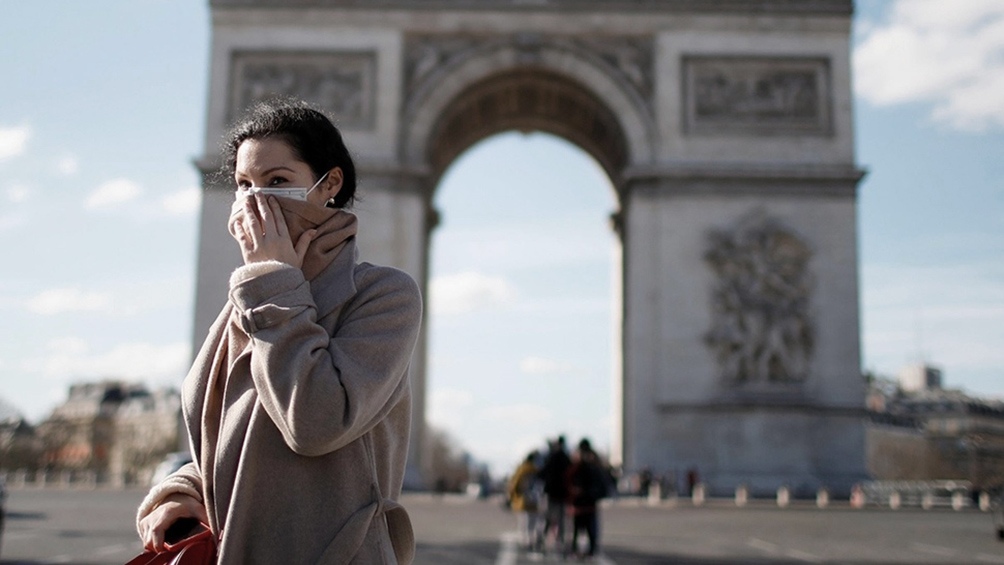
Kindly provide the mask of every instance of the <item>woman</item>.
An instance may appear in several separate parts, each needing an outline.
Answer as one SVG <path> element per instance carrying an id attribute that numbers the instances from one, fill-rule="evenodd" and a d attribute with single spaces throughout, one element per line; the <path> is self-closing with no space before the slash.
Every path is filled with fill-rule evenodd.
<path id="1" fill-rule="evenodd" d="M 536 451 L 532 451 L 516 469 L 507 486 L 507 492 L 511 508 L 516 513 L 518 530 L 521 534 L 523 546 L 529 551 L 539 551 L 543 549 L 543 534 L 538 524 L 540 495 L 541 491 L 538 481 L 538 472 L 537 460 L 540 454 Z"/>
<path id="2" fill-rule="evenodd" d="M 356 217 L 343 209 L 353 201 L 356 185 L 354 165 L 336 127 L 322 114 L 298 102 L 262 103 L 227 136 L 223 169 L 236 181 L 237 191 L 228 228 L 240 247 L 245 264 L 231 274 L 228 303 L 216 320 L 182 387 L 183 409 L 194 461 L 152 488 L 138 510 L 137 527 L 147 550 L 163 551 L 165 530 L 180 518 L 196 518 L 206 523 L 219 539 L 219 563 L 409 563 L 414 555 L 414 539 L 408 515 L 398 503 L 406 463 L 410 422 L 409 363 L 420 328 L 422 304 L 418 287 L 408 275 L 395 269 L 356 262 Z"/>

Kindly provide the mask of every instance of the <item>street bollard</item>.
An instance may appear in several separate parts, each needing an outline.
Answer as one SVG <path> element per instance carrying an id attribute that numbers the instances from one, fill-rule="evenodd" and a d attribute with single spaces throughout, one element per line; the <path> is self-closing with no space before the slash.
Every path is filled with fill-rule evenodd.
<path id="1" fill-rule="evenodd" d="M 704 504 L 705 500 L 705 488 L 703 483 L 698 483 L 693 487 L 692 498 L 692 502 L 694 506 L 700 506 Z"/>
<path id="2" fill-rule="evenodd" d="M 816 503 L 817 507 L 822 509 L 827 507 L 829 503 L 829 491 L 825 488 L 822 487 L 817 490 Z"/>
<path id="3" fill-rule="evenodd" d="M 965 493 L 962 491 L 955 491 L 952 496 L 952 506 L 953 510 L 957 511 L 962 510 L 965 506 Z"/>
<path id="4" fill-rule="evenodd" d="M 901 507 L 901 496 L 899 492 L 895 491 L 890 494 L 889 499 L 889 505 L 890 509 L 896 510 Z"/>
<path id="5" fill-rule="evenodd" d="M 849 503 L 852 508 L 860 509 L 865 506 L 865 498 L 863 489 L 859 483 L 852 486 Z"/>
<path id="6" fill-rule="evenodd" d="M 933 493 L 929 492 L 925 492 L 922 497 L 921 503 L 921 507 L 925 510 L 930 510 L 934 505 L 934 497 Z"/>
<path id="7" fill-rule="evenodd" d="M 658 482 L 654 482 L 649 486 L 649 490 L 647 498 L 647 503 L 652 506 L 660 505 L 662 499 L 661 492 L 661 486 Z"/>
<path id="8" fill-rule="evenodd" d="M 991 507 L 991 499 L 989 493 L 986 491 L 981 491 L 979 497 L 979 509 L 984 512 L 988 512 Z"/>
<path id="9" fill-rule="evenodd" d="M 743 507 L 747 504 L 748 498 L 748 489 L 745 484 L 741 484 L 736 487 L 735 492 L 735 503 L 737 507 Z"/>
<path id="10" fill-rule="evenodd" d="M 785 508 L 789 505 L 790 501 L 790 492 L 787 486 L 782 486 L 778 488 L 776 497 L 777 499 L 777 506 L 781 508 Z"/>

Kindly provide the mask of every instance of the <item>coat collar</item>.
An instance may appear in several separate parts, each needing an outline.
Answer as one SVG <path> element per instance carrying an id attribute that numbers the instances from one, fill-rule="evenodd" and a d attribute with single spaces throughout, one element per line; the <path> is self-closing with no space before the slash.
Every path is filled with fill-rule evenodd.
<path id="1" fill-rule="evenodd" d="M 315 277 L 310 281 L 311 293 L 314 299 L 317 310 L 318 319 L 322 318 L 335 310 L 347 301 L 356 293 L 355 277 L 355 270 L 358 254 L 355 237 L 351 237 L 337 256 Z"/>

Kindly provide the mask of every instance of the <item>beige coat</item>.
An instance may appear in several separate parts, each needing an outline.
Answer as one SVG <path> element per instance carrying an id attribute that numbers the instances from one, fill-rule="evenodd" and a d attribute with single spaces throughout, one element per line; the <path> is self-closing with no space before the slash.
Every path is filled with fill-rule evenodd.
<path id="1" fill-rule="evenodd" d="M 410 422 L 410 390 L 408 367 L 419 330 L 422 307 L 418 287 L 408 275 L 395 269 L 355 263 L 354 239 L 332 263 L 309 283 L 300 270 L 280 263 L 252 264 L 237 270 L 231 280 L 229 303 L 215 323 L 183 387 L 183 409 L 196 460 L 153 489 L 139 510 L 140 519 L 171 492 L 187 492 L 205 501 L 213 531 L 221 531 L 220 564 L 390 564 L 411 562 L 415 539 L 405 510 L 397 504 L 406 467 Z M 234 360 L 211 350 L 233 317 L 245 330 L 251 341 Z M 230 367 L 228 380 L 213 378 L 225 362 Z M 216 393 L 216 409 L 208 400 Z"/>

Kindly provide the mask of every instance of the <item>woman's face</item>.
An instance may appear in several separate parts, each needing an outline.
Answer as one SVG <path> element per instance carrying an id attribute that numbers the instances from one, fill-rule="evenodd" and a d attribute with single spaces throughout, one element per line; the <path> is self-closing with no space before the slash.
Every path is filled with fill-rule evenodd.
<path id="1" fill-rule="evenodd" d="M 235 178 L 237 188 L 311 188 L 317 181 L 309 165 L 297 157 L 290 146 L 283 140 L 271 138 L 247 139 L 239 146 L 236 157 Z M 337 167 L 328 173 L 328 177 L 307 195 L 307 201 L 321 207 L 337 193 L 341 186 L 341 169 Z"/>

